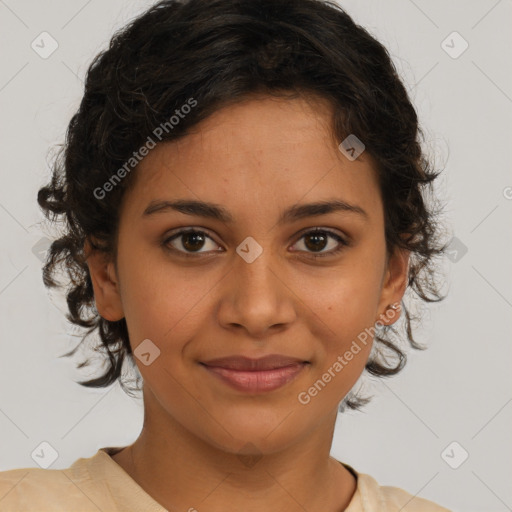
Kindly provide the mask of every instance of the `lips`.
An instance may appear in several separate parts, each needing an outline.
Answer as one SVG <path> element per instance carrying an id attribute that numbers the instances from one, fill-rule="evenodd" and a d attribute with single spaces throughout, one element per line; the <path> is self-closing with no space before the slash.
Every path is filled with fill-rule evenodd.
<path id="1" fill-rule="evenodd" d="M 254 359 L 243 356 L 234 356 L 210 360 L 202 363 L 203 364 L 210 367 L 217 367 L 242 371 L 256 371 L 271 370 L 304 363 L 308 362 L 301 359 L 279 355 L 269 355 L 258 359 Z"/>
<path id="2" fill-rule="evenodd" d="M 202 366 L 213 376 L 236 390 L 251 393 L 258 393 L 272 391 L 281 387 L 296 378 L 310 363 L 301 359 L 278 355 L 269 355 L 258 359 L 253 359 L 242 356 L 234 356 L 201 362 Z"/>

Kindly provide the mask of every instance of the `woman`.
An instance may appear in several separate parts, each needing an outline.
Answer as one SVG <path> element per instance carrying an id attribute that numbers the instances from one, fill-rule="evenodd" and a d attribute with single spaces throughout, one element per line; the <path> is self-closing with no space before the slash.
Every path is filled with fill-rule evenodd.
<path id="1" fill-rule="evenodd" d="M 104 375 L 81 384 L 101 388 L 123 379 L 124 362 L 136 365 L 143 381 L 144 426 L 138 440 L 126 447 L 105 447 L 93 457 L 78 459 L 68 470 L 19 469 L 0 473 L 0 503 L 8 510 L 224 510 L 393 511 L 441 511 L 447 509 L 395 487 L 382 487 L 372 478 L 329 456 L 337 411 L 360 408 L 369 401 L 353 390 L 365 370 L 378 377 L 400 372 L 406 357 L 392 339 L 393 326 L 403 314 L 403 336 L 416 349 L 403 297 L 408 286 L 424 301 L 441 300 L 433 279 L 435 259 L 441 252 L 433 209 L 425 201 L 424 190 L 437 176 L 420 149 L 418 119 L 386 49 L 335 4 L 318 0 L 161 1 L 114 36 L 109 47 L 90 65 L 81 106 L 71 121 L 62 158 L 56 160 L 51 183 L 39 191 L 38 202 L 49 217 L 63 216 L 68 232 L 52 244 L 44 271 L 45 285 L 54 287 L 57 266 L 64 261 L 72 287 L 67 294 L 71 320 L 99 337 L 108 367 Z"/>

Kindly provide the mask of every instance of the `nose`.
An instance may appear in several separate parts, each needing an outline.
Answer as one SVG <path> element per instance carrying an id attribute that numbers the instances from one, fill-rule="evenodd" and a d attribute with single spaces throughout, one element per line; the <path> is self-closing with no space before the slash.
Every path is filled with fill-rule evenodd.
<path id="1" fill-rule="evenodd" d="M 235 330 L 244 329 L 251 337 L 259 339 L 269 335 L 269 331 L 276 332 L 287 328 L 296 318 L 295 299 L 291 283 L 286 283 L 286 273 L 281 262 L 270 251 L 265 249 L 254 261 L 249 262 L 237 254 L 234 255 L 232 269 L 226 277 L 222 288 L 218 316 L 219 321 L 224 328 Z"/>

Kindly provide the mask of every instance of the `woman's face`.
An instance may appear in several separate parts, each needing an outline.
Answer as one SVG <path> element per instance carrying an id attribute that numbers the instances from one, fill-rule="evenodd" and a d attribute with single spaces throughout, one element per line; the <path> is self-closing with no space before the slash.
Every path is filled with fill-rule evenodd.
<path id="1" fill-rule="evenodd" d="M 398 315 L 386 322 L 384 314 L 388 305 L 402 299 L 408 260 L 401 252 L 386 260 L 383 207 L 375 171 L 367 152 L 352 162 L 338 148 L 331 135 L 330 114 L 327 103 L 257 97 L 216 112 L 180 141 L 157 145 L 139 164 L 133 187 L 126 192 L 120 214 L 117 268 L 108 265 L 113 287 L 99 285 L 99 274 L 93 278 L 98 310 L 106 319 L 117 320 L 125 316 L 136 362 L 144 380 L 144 394 L 148 424 L 176 423 L 206 442 L 236 454 L 248 442 L 267 454 L 304 438 L 320 425 L 335 418 L 338 405 L 362 373 L 371 349 L 371 335 L 364 344 L 360 336 L 378 320 L 393 324 Z M 273 363 L 288 369 L 248 372 L 239 360 L 219 362 L 213 360 L 235 356 L 255 359 L 275 354 L 292 359 Z M 335 201 L 354 206 L 319 214 L 320 208 L 305 209 L 305 205 Z M 195 202 L 181 211 L 161 205 L 165 202 Z M 179 230 L 193 229 L 196 233 L 175 236 Z M 223 220 L 214 214 L 223 211 Z"/>

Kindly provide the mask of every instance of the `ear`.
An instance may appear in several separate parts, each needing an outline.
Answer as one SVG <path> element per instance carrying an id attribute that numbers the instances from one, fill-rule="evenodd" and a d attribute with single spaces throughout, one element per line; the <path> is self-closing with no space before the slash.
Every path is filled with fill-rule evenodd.
<path id="1" fill-rule="evenodd" d="M 114 264 L 108 256 L 103 252 L 93 248 L 87 239 L 84 245 L 84 252 L 86 256 L 86 262 L 88 266 L 93 286 L 96 308 L 101 317 L 109 321 L 116 321 L 121 320 L 124 316 L 118 282 Z"/>
<path id="2" fill-rule="evenodd" d="M 394 323 L 399 319 L 401 312 L 401 301 L 407 287 L 408 281 L 408 273 L 409 267 L 410 251 L 403 249 L 397 247 L 388 258 L 386 268 L 382 282 L 381 295 L 378 309 L 379 317 L 375 320 L 384 325 L 390 325 Z"/>

